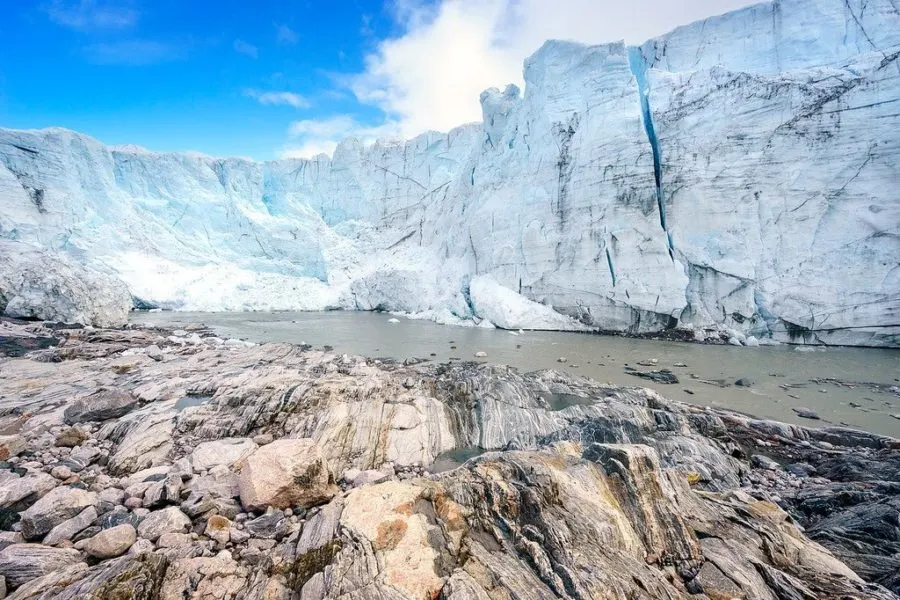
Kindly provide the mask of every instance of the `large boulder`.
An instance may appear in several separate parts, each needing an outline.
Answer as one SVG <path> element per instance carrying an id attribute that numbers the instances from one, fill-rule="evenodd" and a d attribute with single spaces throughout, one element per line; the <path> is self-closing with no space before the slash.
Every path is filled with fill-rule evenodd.
<path id="1" fill-rule="evenodd" d="M 78 515 L 87 508 L 98 506 L 99 500 L 96 493 L 77 488 L 65 486 L 61 486 L 52 490 L 21 514 L 22 532 L 26 539 L 33 539 L 43 536 L 56 526 Z"/>
<path id="2" fill-rule="evenodd" d="M 64 256 L 46 251 L 24 243 L 8 240 L 0 240 L 0 313 L 17 318 L 30 318 L 53 321 L 74 322 L 99 326 L 120 326 L 125 324 L 132 305 L 131 296 L 125 284 L 116 278 L 82 266 Z"/>
<path id="3" fill-rule="evenodd" d="M 333 483 L 327 460 L 319 447 L 311 439 L 282 439 L 262 447 L 239 463 L 238 486 L 242 504 L 249 510 L 257 510 L 272 506 L 276 508 L 308 507 L 326 502 L 334 496 L 338 489 Z"/>
<path id="4" fill-rule="evenodd" d="M 14 587 L 36 578 L 58 570 L 81 561 L 81 556 L 78 550 L 54 548 L 37 544 L 13 544 L 0 551 L 0 576 L 5 577 L 7 583 Z"/>

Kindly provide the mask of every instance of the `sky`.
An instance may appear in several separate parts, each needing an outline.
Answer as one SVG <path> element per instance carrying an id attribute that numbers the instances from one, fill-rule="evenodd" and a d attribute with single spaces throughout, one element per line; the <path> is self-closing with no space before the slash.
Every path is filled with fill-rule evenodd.
<path id="1" fill-rule="evenodd" d="M 23 129 L 58 126 L 80 131 L 111 145 L 132 144 L 158 151 L 193 151 L 216 156 L 240 156 L 261 160 L 331 153 L 338 141 L 354 135 L 369 143 L 377 138 L 408 138 L 428 130 L 444 131 L 481 118 L 479 95 L 484 89 L 522 83 L 522 61 L 550 37 L 596 44 L 621 40 L 637 44 L 674 27 L 753 3 L 743 0 L 360 0 L 0 0 L 0 126 Z"/>

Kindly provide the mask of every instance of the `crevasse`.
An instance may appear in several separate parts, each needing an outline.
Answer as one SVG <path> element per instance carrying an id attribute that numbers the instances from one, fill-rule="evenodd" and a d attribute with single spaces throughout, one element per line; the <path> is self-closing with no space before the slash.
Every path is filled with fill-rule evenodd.
<path id="1" fill-rule="evenodd" d="M 651 148 L 653 161 L 657 203 L 659 212 L 660 224 L 666 235 L 668 248 L 670 257 L 674 259 L 674 248 L 671 234 L 667 226 L 662 178 L 662 159 L 659 141 L 656 134 L 649 101 L 649 94 L 650 90 L 647 75 L 648 67 L 639 47 L 628 47 L 629 64 L 636 81 L 641 105 L 642 122 Z"/>

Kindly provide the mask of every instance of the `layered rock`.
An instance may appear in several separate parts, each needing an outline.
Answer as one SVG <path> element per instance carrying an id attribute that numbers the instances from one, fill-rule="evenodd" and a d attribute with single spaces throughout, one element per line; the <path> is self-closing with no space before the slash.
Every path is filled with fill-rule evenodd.
<path id="1" fill-rule="evenodd" d="M 508 368 L 473 363 L 444 365 L 388 363 L 288 345 L 228 345 L 202 328 L 188 344 L 166 330 L 71 330 L 58 347 L 2 360 L 1 428 L 15 428 L 22 451 L 0 466 L 0 573 L 9 582 L 12 599 L 139 598 L 212 600 L 334 598 L 538 598 L 637 597 L 660 598 L 897 598 L 896 498 L 900 497 L 900 440 L 842 428 L 811 429 L 672 402 L 648 389 L 615 387 L 552 371 L 523 374 Z M 67 431 L 65 411 L 93 387 L 132 395 L 142 402 L 125 415 L 80 422 L 77 446 L 56 443 Z M 41 473 L 65 465 L 75 469 L 65 481 Z M 146 422 L 168 430 L 169 442 L 160 446 Z M 147 354 L 153 346 L 167 358 L 160 362 Z M 144 433 L 154 442 L 135 443 Z"/>
<path id="2" fill-rule="evenodd" d="M 525 62 L 526 89 L 489 90 L 482 95 L 483 122 L 441 134 L 430 132 L 403 143 L 344 141 L 330 158 L 258 162 L 112 148 L 66 130 L 0 131 L 0 235 L 70 252 L 122 277 L 136 296 L 168 307 L 205 310 L 349 308 L 399 310 L 447 322 L 492 317 L 507 327 L 572 328 L 570 317 L 592 327 L 637 333 L 682 326 L 719 337 L 718 328 L 789 342 L 898 345 L 898 209 L 893 192 L 900 144 L 896 109 L 900 12 L 891 0 L 776 0 L 686 26 L 637 47 L 549 42 Z"/>

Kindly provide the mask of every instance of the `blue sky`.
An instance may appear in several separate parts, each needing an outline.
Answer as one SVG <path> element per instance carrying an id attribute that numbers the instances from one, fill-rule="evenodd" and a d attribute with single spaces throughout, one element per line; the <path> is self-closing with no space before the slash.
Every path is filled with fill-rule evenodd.
<path id="1" fill-rule="evenodd" d="M 0 20 L 0 126 L 18 128 L 62 126 L 92 135 L 109 145 L 131 143 L 160 151 L 192 150 L 214 155 L 248 156 L 261 160 L 331 151 L 337 141 L 350 134 L 369 141 L 377 137 L 407 137 L 428 129 L 443 130 L 479 118 L 478 93 L 486 87 L 521 81 L 521 61 L 550 36 L 595 43 L 623 39 L 636 43 L 683 23 L 745 4 L 748 0 L 633 0 L 625 7 L 617 0 L 316 0 L 299 1 L 246 0 L 8 0 Z"/>

